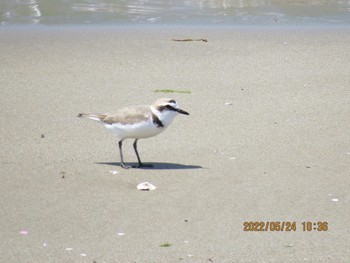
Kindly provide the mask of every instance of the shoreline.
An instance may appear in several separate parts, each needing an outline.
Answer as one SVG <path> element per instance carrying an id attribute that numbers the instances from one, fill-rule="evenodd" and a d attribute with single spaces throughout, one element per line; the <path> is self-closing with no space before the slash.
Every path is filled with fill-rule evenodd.
<path id="1" fill-rule="evenodd" d="M 160 29 L 164 28 L 177 29 L 196 29 L 200 28 L 210 30 L 217 29 L 215 30 L 248 29 L 256 29 L 275 30 L 286 29 L 284 30 L 296 29 L 317 30 L 324 29 L 341 30 L 350 28 L 350 24 L 344 23 L 335 24 L 309 23 L 299 23 L 280 24 L 276 23 L 266 24 L 200 24 L 178 24 L 174 23 L 164 24 L 135 24 L 131 23 L 119 24 L 108 23 L 94 24 L 85 24 L 73 23 L 71 24 L 16 24 L 4 25 L 0 26 L 0 30 L 22 28 L 43 29 L 47 28 L 56 29 L 83 28 L 92 28 L 90 29 L 98 28 L 102 28 L 111 29 L 115 28 L 134 29 Z"/>

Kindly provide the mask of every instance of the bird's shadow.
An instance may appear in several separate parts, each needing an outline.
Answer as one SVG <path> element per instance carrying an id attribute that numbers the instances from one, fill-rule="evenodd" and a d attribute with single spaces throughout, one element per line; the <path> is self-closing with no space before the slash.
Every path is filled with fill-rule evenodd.
<path id="1" fill-rule="evenodd" d="M 199 169 L 203 169 L 203 167 L 198 165 L 187 165 L 174 163 L 154 162 L 152 163 L 153 167 L 146 167 L 146 166 L 138 168 L 131 168 L 134 169 L 155 170 L 176 170 Z M 120 166 L 120 162 L 95 162 L 95 164 L 113 166 Z M 131 165 L 133 167 L 137 166 L 139 164 L 137 163 L 127 163 L 127 165 Z"/>

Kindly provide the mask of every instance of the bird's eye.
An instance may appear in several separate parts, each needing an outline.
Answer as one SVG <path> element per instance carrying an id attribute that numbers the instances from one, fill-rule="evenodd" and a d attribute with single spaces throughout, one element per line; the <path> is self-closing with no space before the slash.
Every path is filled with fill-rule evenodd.
<path id="1" fill-rule="evenodd" d="M 169 103 L 173 103 L 176 104 L 176 101 L 174 100 L 170 100 Z"/>
<path id="2" fill-rule="evenodd" d="M 164 106 L 168 109 L 172 109 L 174 108 L 170 105 L 169 105 Z"/>

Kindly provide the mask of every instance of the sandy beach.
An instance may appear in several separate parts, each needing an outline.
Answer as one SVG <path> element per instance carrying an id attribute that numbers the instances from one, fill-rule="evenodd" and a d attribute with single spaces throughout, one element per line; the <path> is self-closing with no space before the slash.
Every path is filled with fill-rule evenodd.
<path id="1" fill-rule="evenodd" d="M 350 150 L 350 28 L 342 27 L 238 27 L 138 27 L 88 26 L 64 27 L 0 27 L 0 91 L 1 96 L 0 141 L 1 182 L 0 187 L 0 262 L 107 262 L 221 262 L 348 262 L 350 258 L 349 232 L 350 209 L 349 178 Z M 117 141 L 104 127 L 92 121 L 76 117 L 79 112 L 111 112 L 128 105 L 150 104 L 160 97 L 170 97 L 178 100 L 181 106 L 191 116 L 178 116 L 167 130 L 159 136 L 138 142 L 142 161 L 155 164 L 154 169 L 120 169 Z M 244 231 L 244 222 L 296 222 L 296 231 Z M 124 143 L 125 160 L 129 163 L 137 162 L 131 140 Z M 311 223 L 326 222 L 328 229 L 304 231 L 302 221 Z M 136 185 L 147 180 L 158 188 L 154 191 L 137 191 Z M 187 91 L 191 93 L 164 93 L 154 91 L 164 89 Z M 171 39 L 207 39 L 207 42 L 199 41 L 176 42 Z"/>

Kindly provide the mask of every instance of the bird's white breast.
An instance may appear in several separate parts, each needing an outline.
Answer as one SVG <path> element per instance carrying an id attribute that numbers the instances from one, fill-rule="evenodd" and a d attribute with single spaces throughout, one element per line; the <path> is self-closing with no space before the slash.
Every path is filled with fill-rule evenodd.
<path id="1" fill-rule="evenodd" d="M 171 124 L 171 123 L 175 117 L 178 113 L 173 111 L 163 111 L 161 112 L 155 109 L 151 108 L 152 111 L 158 118 L 162 123 L 165 129 L 166 128 Z"/>
<path id="2" fill-rule="evenodd" d="M 148 119 L 148 120 L 136 123 L 130 124 L 122 124 L 118 123 L 110 124 L 104 124 L 104 125 L 107 129 L 113 133 L 120 139 L 135 138 L 139 139 L 140 138 L 148 138 L 156 135 L 160 133 L 165 129 L 161 127 L 157 127 L 157 125 L 153 123 L 152 119 Z"/>

